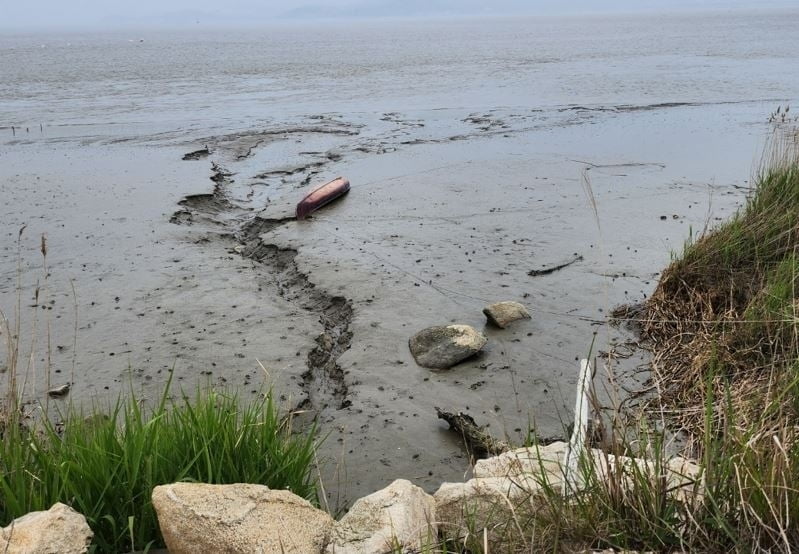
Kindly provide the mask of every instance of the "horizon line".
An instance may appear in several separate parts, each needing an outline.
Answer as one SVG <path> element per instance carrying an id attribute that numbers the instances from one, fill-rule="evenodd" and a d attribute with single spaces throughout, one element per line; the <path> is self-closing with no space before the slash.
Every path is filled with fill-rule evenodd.
<path id="1" fill-rule="evenodd" d="M 797 12 L 799 8 L 785 5 L 772 5 L 768 6 L 702 6 L 692 7 L 682 6 L 675 9 L 653 8 L 603 10 L 563 11 L 539 13 L 521 12 L 486 13 L 439 13 L 408 15 L 351 15 L 293 16 L 287 13 L 257 18 L 242 16 L 231 17 L 229 21 L 220 21 L 217 15 L 215 21 L 202 21 L 202 16 L 194 21 L 116 21 L 85 23 L 48 23 L 36 25 L 5 25 L 0 22 L 0 33 L 27 33 L 59 31 L 64 32 L 105 32 L 139 30 L 189 30 L 193 28 L 217 28 L 221 29 L 236 28 L 255 28 L 263 26 L 306 24 L 411 21 L 428 20 L 433 21 L 467 19 L 501 19 L 510 17 L 543 18 L 658 16 L 701 14 L 725 14 L 747 12 L 778 12 L 782 11 Z M 213 14 L 204 14 L 209 19 Z M 153 16 L 154 19 L 166 16 Z"/>

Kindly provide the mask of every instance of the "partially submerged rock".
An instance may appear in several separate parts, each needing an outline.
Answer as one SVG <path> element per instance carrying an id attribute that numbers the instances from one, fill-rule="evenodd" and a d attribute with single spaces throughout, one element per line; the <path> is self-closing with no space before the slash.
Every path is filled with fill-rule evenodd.
<path id="1" fill-rule="evenodd" d="M 379 552 L 392 552 L 398 548 L 405 552 L 419 552 L 437 540 L 437 520 L 434 499 L 420 488 L 405 480 L 396 480 L 386 488 L 358 500 L 344 517 L 334 525 L 327 554 L 371 554 Z"/>
<path id="2" fill-rule="evenodd" d="M 531 319 L 530 314 L 526 307 L 520 303 L 511 301 L 504 301 L 488 305 L 482 310 L 492 324 L 500 328 L 504 328 L 512 322 L 522 319 Z"/>
<path id="3" fill-rule="evenodd" d="M 474 355 L 484 347 L 487 341 L 486 337 L 472 327 L 467 325 L 434 326 L 423 330 L 414 335 L 409 341 L 410 350 L 417 363 L 421 366 L 433 369 L 447 369 Z"/>
<path id="4" fill-rule="evenodd" d="M 448 423 L 452 431 L 457 434 L 464 444 L 471 457 L 484 458 L 500 454 L 508 450 L 509 446 L 507 442 L 494 438 L 488 431 L 487 426 L 479 426 L 471 416 L 464 412 L 447 412 L 436 407 L 437 416 Z"/>
<path id="5" fill-rule="evenodd" d="M 210 151 L 207 145 L 200 149 L 196 150 L 185 154 L 182 159 L 183 161 L 199 160 L 207 157 L 210 155 Z"/>
<path id="6" fill-rule="evenodd" d="M 315 508 L 307 501 L 288 491 L 272 490 L 265 486 L 249 484 L 219 485 L 188 483 L 178 483 L 155 487 L 151 498 L 157 513 L 160 528 L 170 554 L 206 552 L 223 553 L 303 554 L 321 551 L 327 542 L 333 520 L 327 513 Z"/>
<path id="7" fill-rule="evenodd" d="M 48 510 L 29 513 L 13 521 L 0 531 L 0 551 L 4 554 L 81 554 L 88 551 L 93 535 L 84 516 L 63 503 L 56 503 Z"/>

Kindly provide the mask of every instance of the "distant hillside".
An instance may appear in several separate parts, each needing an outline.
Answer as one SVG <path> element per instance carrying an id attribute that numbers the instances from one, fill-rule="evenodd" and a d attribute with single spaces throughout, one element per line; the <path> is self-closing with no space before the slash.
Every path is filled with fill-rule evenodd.
<path id="1" fill-rule="evenodd" d="M 284 13 L 282 17 L 293 18 L 312 18 L 397 17 L 496 14 L 517 13 L 535 13 L 531 9 L 529 3 L 521 0 L 500 0 L 490 3 L 474 0 L 383 0 L 381 1 L 362 2 L 343 7 L 309 5 L 293 9 Z M 559 3 L 546 1 L 557 7 Z"/>
<path id="2" fill-rule="evenodd" d="M 662 0 L 617 0 L 610 2 L 599 3 L 594 0 L 575 0 L 565 3 L 560 0 L 495 0 L 490 3 L 480 0 L 366 0 L 339 7 L 309 4 L 284 12 L 280 17 L 297 19 L 354 18 L 436 16 L 459 15 L 508 15 L 515 14 L 538 15 L 567 14 L 594 12 L 604 13 L 670 11 L 679 10 L 709 10 L 751 8 L 787 7 L 793 5 L 789 0 L 764 0 L 760 2 L 753 2 L 746 0 L 676 0 L 666 3 Z"/>

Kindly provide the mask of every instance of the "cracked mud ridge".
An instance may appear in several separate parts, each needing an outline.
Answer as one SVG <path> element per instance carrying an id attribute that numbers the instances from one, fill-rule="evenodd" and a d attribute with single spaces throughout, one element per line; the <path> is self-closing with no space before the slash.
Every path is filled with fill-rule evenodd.
<path id="1" fill-rule="evenodd" d="M 253 209 L 231 201 L 229 190 L 234 181 L 233 174 L 213 161 L 211 180 L 214 184 L 212 193 L 188 195 L 178 203 L 182 207 L 170 217 L 170 223 L 189 225 L 200 222 L 215 230 L 205 242 L 215 240 L 226 242 L 232 240 L 238 243 L 232 251 L 261 265 L 272 278 L 272 291 L 287 302 L 317 316 L 322 328 L 306 358 L 306 370 L 302 373 L 300 386 L 306 396 L 295 405 L 294 410 L 310 410 L 318 413 L 346 408 L 351 405 L 344 373 L 338 362 L 339 357 L 350 348 L 353 334 L 350 328 L 353 312 L 352 302 L 342 296 L 332 295 L 316 286 L 307 275 L 299 270 L 295 260 L 298 253 L 296 249 L 279 247 L 263 239 L 270 232 L 295 218 L 289 217 L 271 219 L 252 214 Z M 292 170 L 278 170 L 259 173 L 253 178 L 260 179 L 273 175 L 288 176 L 322 166 L 325 162 L 315 162 Z M 186 153 L 184 160 L 204 159 L 209 153 L 207 149 Z M 263 140 L 259 140 L 247 147 L 247 155 L 234 153 L 236 161 L 247 159 Z M 314 128 L 301 131 L 291 130 L 286 132 L 321 133 L 322 129 Z M 314 172 L 309 172 L 300 182 L 301 186 L 307 185 Z M 327 155 L 327 160 L 335 160 L 337 156 Z"/>
<path id="2" fill-rule="evenodd" d="M 307 370 L 302 373 L 303 384 L 307 397 L 297 405 L 296 409 L 309 409 L 317 411 L 348 408 L 351 404 L 343 372 L 336 360 L 350 348 L 353 334 L 349 329 L 353 314 L 352 303 L 343 297 L 331 295 L 317 288 L 304 274 L 299 271 L 295 262 L 297 251 L 292 249 L 281 249 L 257 238 L 245 245 L 241 255 L 263 264 L 277 276 L 278 285 L 277 294 L 303 309 L 318 315 L 324 330 L 315 339 L 316 345 L 307 356 Z"/>

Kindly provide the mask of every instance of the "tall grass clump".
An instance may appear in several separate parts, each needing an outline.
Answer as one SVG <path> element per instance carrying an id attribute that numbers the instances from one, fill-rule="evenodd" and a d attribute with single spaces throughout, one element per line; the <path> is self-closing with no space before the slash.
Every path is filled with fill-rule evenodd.
<path id="1" fill-rule="evenodd" d="M 667 553 L 799 552 L 799 487 L 799 445 L 795 426 L 770 410 L 778 410 L 782 402 L 778 397 L 764 399 L 765 412 L 753 426 L 741 426 L 736 422 L 729 394 L 718 402 L 726 410 L 723 427 L 719 428 L 716 401 L 711 394 L 702 410 L 702 457 L 692 461 L 672 456 L 674 445 L 665 440 L 668 434 L 646 425 L 647 415 L 638 413 L 637 437 L 629 438 L 629 426 L 606 428 L 610 440 L 604 449 L 585 450 L 580 453 L 575 486 L 563 489 L 565 474 L 552 469 L 552 461 L 540 462 L 540 469 L 523 475 L 511 475 L 513 493 L 504 498 L 481 498 L 456 529 L 443 527 L 441 541 L 423 552 L 486 554 L 502 553 L 557 552 L 633 551 Z M 531 449 L 541 451 L 537 444 Z"/>
<path id="2" fill-rule="evenodd" d="M 754 180 L 753 190 L 745 206 L 731 219 L 687 245 L 682 255 L 665 270 L 658 286 L 646 306 L 647 320 L 644 325 L 644 334 L 651 342 L 655 355 L 654 363 L 661 402 L 672 409 L 689 431 L 699 433 L 704 423 L 703 407 L 708 396 L 707 376 L 712 374 L 715 380 L 710 385 L 717 403 L 730 391 L 740 424 L 744 417 L 758 420 L 767 390 L 792 386 L 795 361 L 799 355 L 797 335 L 797 280 L 799 273 L 799 136 L 795 129 L 781 129 L 776 131 Z M 785 409 L 791 409 L 792 395 L 785 395 Z"/>
<path id="3" fill-rule="evenodd" d="M 715 551 L 795 551 L 799 546 L 799 438 L 799 287 L 799 131 L 783 126 L 775 130 L 745 206 L 735 216 L 688 245 L 664 272 L 656 290 L 645 307 L 646 319 L 642 332 L 652 348 L 656 406 L 688 437 L 689 447 L 703 464 L 706 491 L 705 500 L 691 515 L 691 523 L 685 535 L 693 546 Z"/>
<path id="4" fill-rule="evenodd" d="M 703 478 L 692 475 L 681 478 L 681 465 L 668 460 L 666 444 L 660 431 L 642 428 L 638 438 L 630 441 L 620 434 L 628 431 L 620 426 L 606 429 L 610 443 L 605 450 L 587 449 L 579 451 L 575 475 L 568 477 L 562 463 L 561 446 L 544 453 L 544 447 L 538 444 L 530 446 L 532 466 L 528 473 L 520 474 L 511 473 L 501 487 L 512 492 L 502 499 L 487 492 L 464 511 L 458 525 L 441 526 L 442 537 L 438 545 L 423 552 L 439 553 L 452 552 L 475 554 L 549 552 L 581 553 L 606 550 L 660 552 L 707 551 L 708 541 L 700 540 L 692 534 L 692 514 L 700 507 L 703 497 Z"/>
<path id="5" fill-rule="evenodd" d="M 209 390 L 172 400 L 168 385 L 158 405 L 147 411 L 133 392 L 121 397 L 108 411 L 96 408 L 87 415 L 72 409 L 58 426 L 44 416 L 27 425 L 18 419 L 5 427 L 0 442 L 0 519 L 4 524 L 30 511 L 47 509 L 56 502 L 66 503 L 84 515 L 95 534 L 92 548 L 100 552 L 127 552 L 163 544 L 150 498 L 154 486 L 179 481 L 192 481 L 221 484 L 241 482 L 263 484 L 275 489 L 287 489 L 311 501 L 317 501 L 313 470 L 316 435 L 313 431 L 303 434 L 292 433 L 290 416 L 282 419 L 270 393 L 254 401 L 245 402 L 236 395 Z"/>

